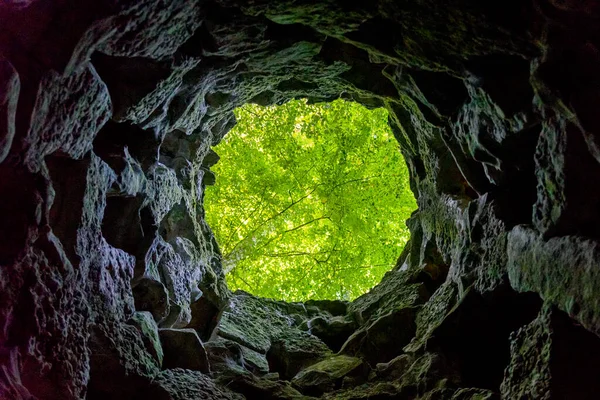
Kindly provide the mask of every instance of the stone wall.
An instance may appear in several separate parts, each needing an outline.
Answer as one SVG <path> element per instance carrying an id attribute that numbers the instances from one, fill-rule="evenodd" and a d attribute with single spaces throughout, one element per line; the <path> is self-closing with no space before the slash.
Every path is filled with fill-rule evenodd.
<path id="1" fill-rule="evenodd" d="M 133 1 L 15 0 L 0 4 L 0 399 L 293 399 L 321 397 L 328 399 L 591 399 L 597 397 L 600 371 L 600 186 L 600 123 L 596 116 L 600 101 L 600 5 L 572 0 L 444 1 L 146 0 Z M 408 221 L 412 236 L 397 265 L 374 290 L 350 304 L 334 301 L 287 304 L 228 291 L 224 281 L 218 246 L 203 217 L 203 190 L 216 179 L 210 169 L 219 159 L 212 149 L 235 123 L 232 109 L 245 103 L 274 104 L 301 97 L 318 102 L 342 98 L 389 110 L 390 122 L 407 162 L 419 208 Z"/>

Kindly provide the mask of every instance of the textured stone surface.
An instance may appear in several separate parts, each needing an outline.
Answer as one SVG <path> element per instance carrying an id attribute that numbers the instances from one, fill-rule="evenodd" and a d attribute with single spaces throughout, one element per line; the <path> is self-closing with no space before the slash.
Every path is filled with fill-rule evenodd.
<path id="1" fill-rule="evenodd" d="M 161 400 L 183 400 L 194 399 L 229 400 L 242 400 L 244 397 L 225 388 L 216 384 L 210 378 L 198 371 L 177 368 L 160 371 L 146 390 L 139 393 L 139 399 L 148 398 L 153 398 Z"/>
<path id="2" fill-rule="evenodd" d="M 161 322 L 169 315 L 170 309 L 168 294 L 163 284 L 159 281 L 147 278 L 143 278 L 136 282 L 133 288 L 134 298 L 135 296 L 136 309 L 140 311 L 150 312 L 156 322 Z"/>
<path id="3" fill-rule="evenodd" d="M 2 57 L 0 60 L 0 134 L 0 162 L 4 161 L 10 150 L 15 133 L 15 123 L 16 111 L 20 87 L 20 83 L 18 75 L 16 71 L 9 61 Z"/>
<path id="4" fill-rule="evenodd" d="M 373 321 L 382 316 L 394 311 L 422 304 L 427 298 L 429 294 L 423 283 L 419 282 L 413 282 L 412 274 L 408 274 L 401 271 L 391 271 L 386 274 L 379 285 L 372 289 L 369 293 L 358 298 L 349 306 L 349 312 L 353 315 L 355 319 L 361 323 L 368 321 Z"/>
<path id="5" fill-rule="evenodd" d="M 247 372 L 230 372 L 223 374 L 219 377 L 219 382 L 236 392 L 240 393 L 248 399 L 283 400 L 313 400 L 314 398 L 302 395 L 300 392 L 293 388 L 288 381 L 273 380 L 259 377 Z"/>
<path id="6" fill-rule="evenodd" d="M 302 369 L 323 359 L 331 354 L 330 349 L 320 340 L 316 337 L 310 334 L 299 333 L 295 335 L 283 336 L 272 343 L 267 355 L 270 370 L 279 372 L 280 376 L 284 379 L 291 379 Z"/>
<path id="7" fill-rule="evenodd" d="M 205 348 L 210 365 L 212 370 L 218 372 L 231 369 L 242 370 L 245 364 L 244 356 L 242 352 L 242 348 L 239 344 L 228 340 L 220 339 L 218 340 L 213 340 L 205 343 Z"/>
<path id="8" fill-rule="evenodd" d="M 546 241 L 536 231 L 518 225 L 510 232 L 508 242 L 508 273 L 512 286 L 519 291 L 533 291 L 539 293 L 542 298 L 554 304 L 592 331 L 600 335 L 600 298 L 597 294 L 596 289 L 600 281 L 600 269 L 597 268 L 600 257 L 600 248 L 597 242 L 573 236 L 565 236 L 558 238 L 553 238 Z"/>
<path id="9" fill-rule="evenodd" d="M 511 361 L 506 369 L 501 391 L 504 398 L 537 398 L 541 399 L 568 398 L 592 399 L 599 389 L 598 377 L 600 346 L 596 336 L 583 328 L 572 320 L 565 313 L 548 306 L 543 308 L 538 317 L 532 323 L 511 334 Z"/>
<path id="10" fill-rule="evenodd" d="M 383 362 L 386 362 L 397 356 L 413 337 L 415 333 L 415 318 L 416 310 L 413 308 L 404 308 L 399 310 L 393 311 L 380 317 L 371 323 L 360 328 L 350 336 L 341 348 L 340 353 L 353 355 L 355 356 L 359 355 L 373 365 Z"/>
<path id="11" fill-rule="evenodd" d="M 33 111 L 27 141 L 30 145 L 25 160 L 31 170 L 38 170 L 43 157 L 59 150 L 68 154 L 73 158 L 79 159 L 91 149 L 93 140 L 98 131 L 110 117 L 110 99 L 106 87 L 95 72 L 92 66 L 73 76 L 65 78 L 56 73 L 49 72 L 40 83 L 39 91 Z"/>
<path id="12" fill-rule="evenodd" d="M 350 318 L 342 316 L 329 317 L 325 316 L 319 316 L 311 319 L 306 322 L 306 326 L 302 326 L 303 330 L 305 328 L 311 334 L 319 338 L 333 351 L 339 351 L 350 335 L 356 330 L 357 324 Z"/>
<path id="13" fill-rule="evenodd" d="M 451 399 L 452 400 L 500 400 L 500 396 L 497 394 L 487 390 L 468 388 L 464 389 L 461 389 L 455 392 Z"/>
<path id="14" fill-rule="evenodd" d="M 550 372 L 551 342 L 549 320 L 549 316 L 546 312 L 533 322 L 517 331 L 511 335 L 511 362 L 505 372 L 505 376 L 501 387 L 503 395 L 510 398 L 523 396 L 527 398 L 545 399 L 552 398 L 550 391 L 551 370 Z"/>
<path id="15" fill-rule="evenodd" d="M 380 363 L 376 364 L 375 372 L 375 377 L 387 379 L 396 379 L 401 377 L 405 373 L 412 362 L 412 357 L 408 354 L 403 354 L 396 357 L 386 363 Z"/>
<path id="16" fill-rule="evenodd" d="M 163 367 L 167 369 L 180 368 L 195 370 L 208 373 L 210 369 L 206 351 L 203 344 L 195 331 L 191 329 L 167 329 L 165 328 L 158 331 L 164 354 Z"/>
<path id="17" fill-rule="evenodd" d="M 348 338 L 370 350 L 353 351 L 376 369 L 366 383 L 353 376 L 336 383 L 324 398 L 350 399 L 385 398 L 455 399 L 530 398 L 597 398 L 600 316 L 598 267 L 600 228 L 600 124 L 596 115 L 600 101 L 600 5 L 589 1 L 449 1 L 375 2 L 266 0 L 150 1 L 3 1 L 0 10 L 0 399 L 178 399 L 303 398 L 284 378 L 308 364 L 327 345 L 336 352 Z M 204 219 L 204 187 L 219 179 L 209 169 L 220 159 L 212 149 L 235 123 L 232 109 L 247 102 L 269 105 L 300 97 L 319 102 L 342 98 L 385 109 L 410 171 L 410 184 L 420 208 L 408 220 L 411 237 L 396 266 L 377 287 L 350 304 L 331 300 L 288 305 L 227 290 L 218 245 Z M 154 322 L 163 328 L 187 328 L 208 341 L 208 357 L 215 363 L 214 380 L 197 371 L 161 369 Z M 279 345 L 287 365 L 269 365 L 268 353 Z M 394 316 L 413 309 L 414 323 L 396 324 Z"/>
<path id="18" fill-rule="evenodd" d="M 136 311 L 133 315 L 128 323 L 137 328 L 140 332 L 145 345 L 148 352 L 154 356 L 159 367 L 162 366 L 163 358 L 164 355 L 158 332 L 158 328 L 154 319 L 151 313 L 142 311 Z"/>
<path id="19" fill-rule="evenodd" d="M 342 355 L 337 355 L 305 368 L 292 379 L 293 385 L 305 393 L 318 395 L 331 390 L 335 388 L 343 378 L 349 375 L 360 375 L 365 373 L 364 362 L 359 358 Z"/>
<path id="20" fill-rule="evenodd" d="M 219 321 L 212 335 L 217 336 L 235 341 L 244 346 L 263 354 L 267 353 L 273 341 L 294 331 L 299 335 L 306 335 L 296 327 L 300 323 L 302 316 L 307 317 L 306 309 L 300 304 L 287 304 L 270 300 L 257 298 L 247 294 L 242 293 L 231 298 L 230 302 L 219 318 Z"/>

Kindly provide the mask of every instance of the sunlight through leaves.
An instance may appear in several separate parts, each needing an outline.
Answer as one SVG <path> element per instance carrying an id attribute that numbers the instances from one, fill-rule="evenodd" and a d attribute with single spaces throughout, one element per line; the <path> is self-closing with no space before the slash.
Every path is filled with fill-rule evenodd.
<path id="1" fill-rule="evenodd" d="M 242 289 L 256 295 L 289 301 L 301 301 L 309 299 L 355 299 L 380 281 L 384 273 L 393 267 L 409 237 L 405 221 L 416 208 L 415 199 L 409 187 L 408 170 L 387 122 L 387 110 L 381 109 L 369 110 L 359 104 L 340 100 L 330 103 L 308 104 L 306 100 L 294 100 L 280 106 L 263 107 L 249 104 L 235 110 L 238 123 L 215 149 L 222 159 L 213 169 L 217 176 L 217 185 L 206 190 L 205 204 L 207 220 L 214 232 L 221 249 L 223 266 L 230 289 Z"/>

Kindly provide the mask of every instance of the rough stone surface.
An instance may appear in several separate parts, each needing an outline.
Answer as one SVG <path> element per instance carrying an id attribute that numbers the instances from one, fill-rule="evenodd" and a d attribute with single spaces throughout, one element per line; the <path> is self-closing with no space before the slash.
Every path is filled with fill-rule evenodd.
<path id="1" fill-rule="evenodd" d="M 380 317 L 371 323 L 360 328 L 356 332 L 351 335 L 341 348 L 340 353 L 357 356 L 359 355 L 373 365 L 383 362 L 386 362 L 397 356 L 413 337 L 415 333 L 415 308 L 404 308 L 389 313 Z"/>
<path id="2" fill-rule="evenodd" d="M 190 305 L 192 318 L 187 328 L 191 328 L 195 330 L 201 338 L 202 340 L 206 340 L 210 337 L 212 330 L 216 324 L 216 317 L 219 310 L 206 296 L 202 296 Z"/>
<path id="3" fill-rule="evenodd" d="M 279 372 L 280 376 L 285 379 L 291 379 L 302 369 L 321 360 L 331 354 L 330 349 L 320 340 L 316 337 L 308 333 L 304 334 L 300 333 L 293 336 L 282 337 L 273 342 L 267 354 L 267 358 L 270 370 Z"/>
<path id="4" fill-rule="evenodd" d="M 321 316 L 317 316 L 307 321 L 305 325 L 302 325 L 302 329 L 306 329 L 311 334 L 322 340 L 331 350 L 336 352 L 339 351 L 350 335 L 352 335 L 356 329 L 357 325 L 352 319 L 345 316 L 337 316 L 333 317 Z"/>
<path id="5" fill-rule="evenodd" d="M 200 371 L 204 373 L 208 373 L 210 368 L 205 348 L 195 331 L 191 329 L 159 329 L 159 334 L 164 353 L 163 368 L 168 369 L 181 368 Z"/>
<path id="6" fill-rule="evenodd" d="M 600 256 L 600 246 L 597 241 L 585 239 L 573 236 L 565 236 L 543 240 L 539 233 L 522 226 L 516 226 L 508 235 L 508 275 L 512 285 L 516 290 L 525 292 L 530 291 L 539 293 L 541 297 L 558 307 L 592 331 L 600 335 L 600 298 L 595 290 L 600 280 L 600 271 L 597 267 Z"/>
<path id="7" fill-rule="evenodd" d="M 308 394 L 319 395 L 325 392 L 333 390 L 337 386 L 339 387 L 343 378 L 349 375 L 365 375 L 365 370 L 364 361 L 359 358 L 342 355 L 338 355 L 319 362 L 304 369 L 292 379 L 292 384 L 303 392 Z"/>
<path id="8" fill-rule="evenodd" d="M 393 380 L 401 377 L 406 372 L 412 361 L 412 357 L 408 354 L 403 354 L 398 356 L 391 360 L 386 363 L 380 363 L 376 364 L 375 373 L 374 377 Z"/>
<path id="9" fill-rule="evenodd" d="M 276 380 L 258 377 L 250 373 L 237 371 L 233 373 L 230 371 L 221 375 L 218 381 L 234 391 L 240 393 L 248 399 L 283 400 L 313 400 L 314 398 L 303 395 L 291 386 L 290 382 L 286 381 Z"/>
<path id="10" fill-rule="evenodd" d="M 219 386 L 208 377 L 200 372 L 186 369 L 177 368 L 162 371 L 154 378 L 152 382 L 145 391 L 141 392 L 136 399 L 140 400 L 149 398 L 161 400 L 186 400 L 190 399 L 231 400 L 243 400 L 244 397 L 227 389 L 222 386 Z"/>
<path id="11" fill-rule="evenodd" d="M 511 361 L 505 371 L 505 375 L 501 388 L 503 398 L 537 398 L 541 399 L 566 398 L 591 399 L 595 397 L 594 392 L 599 390 L 598 377 L 600 346 L 596 336 L 583 328 L 564 313 L 552 307 L 545 307 L 534 321 L 511 335 Z"/>
<path id="12" fill-rule="evenodd" d="M 143 278 L 138 281 L 133 288 L 133 291 L 137 310 L 151 313 L 156 322 L 161 322 L 168 316 L 170 311 L 169 298 L 168 294 L 163 284 L 159 281 L 147 278 Z"/>
<path id="13" fill-rule="evenodd" d="M 128 323 L 137 328 L 140 332 L 145 345 L 149 353 L 153 355 L 156 360 L 159 367 L 162 366 L 163 358 L 164 355 L 156 323 L 153 317 L 149 312 L 137 311 L 133 315 Z"/>
<path id="14" fill-rule="evenodd" d="M 0 93 L 0 162 L 4 161 L 10 150 L 16 129 L 15 124 L 16 111 L 20 88 L 20 82 L 18 74 L 9 61 L 1 57 L 0 62 Z"/>
<path id="15" fill-rule="evenodd" d="M 216 372 L 225 371 L 232 369 L 239 370 L 243 370 L 245 362 L 242 350 L 242 346 L 235 342 L 222 339 L 209 341 L 205 344 L 205 348 L 211 369 Z M 268 370 L 268 364 L 267 366 L 267 372 Z"/>
<path id="16" fill-rule="evenodd" d="M 600 314 L 599 249 L 600 223 L 600 122 L 600 4 L 592 1 L 557 0 L 515 1 L 430 0 L 353 2 L 338 0 L 313 2 L 288 0 L 126 1 L 4 1 L 0 8 L 0 399 L 303 399 L 288 379 L 344 345 L 374 371 L 339 379 L 320 397 L 328 399 L 490 399 L 499 398 L 596 399 L 598 394 Z M 407 222 L 411 236 L 396 265 L 376 288 L 350 303 L 335 300 L 289 304 L 229 291 L 225 282 L 218 244 L 204 218 L 204 188 L 219 179 L 210 169 L 220 159 L 213 149 L 235 123 L 233 109 L 245 103 L 280 104 L 295 97 L 324 102 L 339 98 L 385 109 L 410 173 L 410 183 L 419 207 Z M 174 353 L 156 341 L 156 324 L 163 329 L 184 328 L 196 347 L 206 341 L 207 357 L 215 367 L 210 377 L 196 370 L 162 369 Z M 195 351 L 177 355 L 184 366 L 199 357 Z"/>
<path id="17" fill-rule="evenodd" d="M 374 321 L 380 317 L 395 311 L 406 308 L 422 304 L 428 298 L 429 294 L 424 284 L 420 282 L 413 282 L 413 276 L 402 271 L 390 271 L 384 277 L 379 285 L 372 289 L 369 293 L 358 298 L 349 306 L 349 311 L 359 323 L 363 323 L 370 321 Z"/>

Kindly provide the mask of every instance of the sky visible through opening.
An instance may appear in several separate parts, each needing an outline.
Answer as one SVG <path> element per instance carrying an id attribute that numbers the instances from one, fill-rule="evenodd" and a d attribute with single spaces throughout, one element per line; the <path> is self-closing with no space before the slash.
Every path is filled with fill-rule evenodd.
<path id="1" fill-rule="evenodd" d="M 371 289 L 394 265 L 409 237 L 405 221 L 416 208 L 416 202 L 409 186 L 408 172 L 397 143 L 387 123 L 387 111 L 381 108 L 370 110 L 356 103 L 338 100 L 331 103 L 307 104 L 306 100 L 294 100 L 280 106 L 263 107 L 249 103 L 235 110 L 238 123 L 215 149 L 222 159 L 213 169 L 217 176 L 216 186 L 207 188 L 205 198 L 206 218 L 214 233 L 220 246 L 227 283 L 232 290 L 241 289 L 259 296 L 289 301 L 304 301 L 310 299 L 335 299 L 352 300 Z"/>

